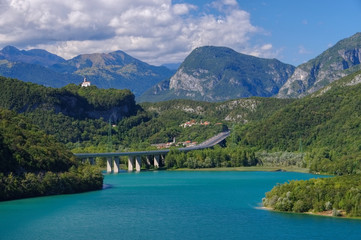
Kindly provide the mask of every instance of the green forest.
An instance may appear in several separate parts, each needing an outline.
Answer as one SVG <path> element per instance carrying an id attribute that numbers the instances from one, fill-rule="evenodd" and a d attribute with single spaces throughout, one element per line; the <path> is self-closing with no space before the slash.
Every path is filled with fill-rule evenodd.
<path id="1" fill-rule="evenodd" d="M 292 181 L 275 187 L 267 193 L 263 201 L 264 205 L 280 211 L 299 212 L 319 212 L 330 211 L 333 216 L 342 216 L 361 217 L 361 184 L 361 141 L 359 137 L 361 130 L 361 111 L 360 107 L 361 99 L 361 86 L 357 82 L 360 76 L 360 71 L 333 83 L 325 89 L 292 103 L 272 116 L 259 122 L 242 127 L 243 131 L 237 132 L 238 144 L 242 146 L 252 146 L 258 149 L 265 149 L 269 151 L 298 151 L 304 154 L 303 164 L 312 172 L 319 173 L 325 173 L 341 176 L 336 177 L 316 179 L 305 181 Z"/>
<path id="2" fill-rule="evenodd" d="M 0 200 L 9 200 L 27 197 L 31 197 L 47 195 L 73 193 L 102 189 L 103 177 L 98 168 L 92 166 L 80 164 L 75 158 L 73 154 L 66 148 L 64 144 L 57 142 L 55 138 L 47 134 L 38 127 L 29 122 L 25 117 L 18 115 L 12 111 L 0 109 Z"/>
<path id="3" fill-rule="evenodd" d="M 361 168 L 361 139 L 359 138 L 361 131 L 361 86 L 348 84 L 352 80 L 361 73 L 357 72 L 330 85 L 328 91 L 324 92 L 320 91 L 291 103 L 271 116 L 258 122 L 254 122 L 240 127 L 239 131 L 234 131 L 235 137 L 238 140 L 237 145 L 245 147 L 250 147 L 271 152 L 277 151 L 302 152 L 305 154 L 305 163 L 312 172 L 328 173 L 338 175 L 358 173 Z"/>
<path id="4" fill-rule="evenodd" d="M 263 200 L 263 205 L 279 211 L 296 212 L 320 212 L 329 211 L 334 216 L 340 216 L 361 217 L 361 186 L 360 175 L 348 175 L 346 176 L 342 176 L 327 178 L 322 178 L 298 181 L 293 181 L 280 185 L 275 186 L 270 192 L 266 193 L 266 196 Z"/>

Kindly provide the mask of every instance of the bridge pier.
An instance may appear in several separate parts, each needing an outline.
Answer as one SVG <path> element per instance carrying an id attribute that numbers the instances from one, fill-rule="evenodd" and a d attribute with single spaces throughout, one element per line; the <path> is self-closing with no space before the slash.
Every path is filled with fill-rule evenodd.
<path id="1" fill-rule="evenodd" d="M 158 155 L 154 155 L 154 168 L 159 168 L 159 162 L 160 156 Z"/>
<path id="2" fill-rule="evenodd" d="M 141 156 L 136 156 L 136 171 L 139 172 L 140 172 L 141 166 Z"/>
<path id="3" fill-rule="evenodd" d="M 114 171 L 113 169 L 113 173 L 119 173 L 119 164 L 120 158 L 119 157 L 115 157 L 113 167 Z"/>
<path id="4" fill-rule="evenodd" d="M 134 157 L 133 156 L 129 156 L 128 159 L 128 171 L 133 171 L 134 167 Z"/>
<path id="5" fill-rule="evenodd" d="M 89 160 L 90 165 L 95 165 L 95 162 L 93 157 L 90 157 Z"/>
<path id="6" fill-rule="evenodd" d="M 112 158 L 111 157 L 107 157 L 106 161 L 107 159 L 107 173 L 111 173 L 112 169 L 111 168 L 111 164 Z"/>

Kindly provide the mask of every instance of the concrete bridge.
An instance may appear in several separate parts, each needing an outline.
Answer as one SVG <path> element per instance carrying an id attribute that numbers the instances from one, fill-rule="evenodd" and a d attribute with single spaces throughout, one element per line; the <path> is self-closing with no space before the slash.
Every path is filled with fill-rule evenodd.
<path id="1" fill-rule="evenodd" d="M 142 151 L 130 152 L 123 152 L 101 153 L 85 153 L 73 154 L 77 157 L 81 159 L 88 159 L 91 164 L 94 164 L 94 159 L 97 157 L 105 157 L 107 160 L 107 171 L 108 173 L 112 172 L 112 164 L 113 166 L 113 173 L 119 173 L 119 162 L 121 156 L 128 156 L 128 171 L 133 171 L 134 169 L 139 173 L 141 166 L 141 156 L 147 156 L 147 162 L 150 163 L 150 156 L 155 156 L 153 157 L 154 163 L 154 167 L 158 169 L 160 162 L 171 149 L 165 149 L 163 150 Z M 230 131 L 226 131 L 219 134 L 197 145 L 192 147 L 180 148 L 176 149 L 179 151 L 186 152 L 194 150 L 198 150 L 212 147 L 221 142 L 230 135 Z"/>

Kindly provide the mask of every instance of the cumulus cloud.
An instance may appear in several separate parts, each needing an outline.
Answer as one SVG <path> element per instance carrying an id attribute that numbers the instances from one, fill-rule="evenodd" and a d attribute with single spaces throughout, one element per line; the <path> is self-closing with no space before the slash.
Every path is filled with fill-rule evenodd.
<path id="1" fill-rule="evenodd" d="M 42 48 L 68 59 L 82 53 L 107 52 L 122 50 L 135 57 L 146 62 L 159 65 L 163 63 L 180 62 L 196 47 L 207 45 L 227 46 L 239 51 L 252 54 L 256 56 L 265 56 L 272 51 L 272 45 L 253 46 L 248 42 L 254 34 L 262 34 L 262 30 L 251 24 L 250 14 L 239 7 L 236 0 L 218 0 L 209 5 L 215 10 L 211 12 L 202 9 L 206 6 L 197 6 L 193 4 L 183 3 L 173 4 L 171 0 L 109 0 L 105 1 L 96 0 L 0 0 L 2 10 L 0 14 L 0 48 L 10 44 L 24 49 L 37 48 Z"/>

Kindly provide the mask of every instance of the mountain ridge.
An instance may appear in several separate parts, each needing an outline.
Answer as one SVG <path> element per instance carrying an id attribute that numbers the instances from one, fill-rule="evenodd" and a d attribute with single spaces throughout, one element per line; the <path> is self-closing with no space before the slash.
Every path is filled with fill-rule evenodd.
<path id="1" fill-rule="evenodd" d="M 71 59 L 66 60 L 56 55 L 40 49 L 24 50 L 20 50 L 12 46 L 7 46 L 0 51 L 0 76 L 15 78 L 29 82 L 38 83 L 50 87 L 63 87 L 70 83 L 80 84 L 84 77 L 100 88 L 108 88 L 129 89 L 137 95 L 139 95 L 158 82 L 171 76 L 175 72 L 163 66 L 152 66 L 133 57 L 120 50 L 109 53 L 96 53 L 79 55 Z"/>
<path id="2" fill-rule="evenodd" d="M 298 66 L 295 70 L 293 74 L 282 87 L 276 97 L 283 98 L 297 98 L 302 97 L 314 92 L 332 82 L 361 69 L 360 60 L 361 62 L 361 31 L 347 38 L 341 40 L 331 47 L 326 50 L 315 58 L 310 60 L 307 62 Z"/>
<path id="3" fill-rule="evenodd" d="M 230 48 L 224 47 L 207 46 L 197 48 L 190 53 L 180 66 L 175 74 L 170 79 L 161 82 L 149 90 L 140 97 L 140 101 L 157 100 L 157 99 L 166 100 L 181 98 L 205 101 L 223 101 L 231 99 L 256 96 L 267 97 L 273 96 L 293 72 L 295 67 L 291 65 L 283 63 L 276 59 L 265 59 L 239 53 Z"/>
<path id="4" fill-rule="evenodd" d="M 32 49 L 27 51 L 25 50 L 20 50 L 15 47 L 11 46 L 5 46 L 0 52 L 0 59 L 5 59 L 12 62 L 22 62 L 31 64 L 35 64 L 43 66 L 48 67 L 54 64 L 63 62 L 67 61 L 65 59 L 42 49 Z"/>

